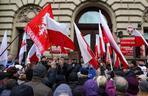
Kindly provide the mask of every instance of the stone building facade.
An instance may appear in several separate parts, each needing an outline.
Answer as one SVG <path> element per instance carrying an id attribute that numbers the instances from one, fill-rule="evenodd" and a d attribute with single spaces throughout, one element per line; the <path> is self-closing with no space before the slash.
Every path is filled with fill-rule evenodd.
<path id="1" fill-rule="evenodd" d="M 98 12 L 98 10 L 102 10 L 102 12 L 106 18 L 113 33 L 117 34 L 118 35 L 117 39 L 118 43 L 122 37 L 130 38 L 130 36 L 127 31 L 127 27 L 131 25 L 135 28 L 142 31 L 142 34 L 145 34 L 145 38 L 148 39 L 148 0 L 0 0 L 0 42 L 6 29 L 8 33 L 8 40 L 9 44 L 19 33 L 19 35 L 23 33 L 23 29 L 27 23 L 28 22 L 44 7 L 49 3 L 51 3 L 55 20 L 59 22 L 68 24 L 70 28 L 70 34 L 69 35 L 72 40 L 75 41 L 74 29 L 72 23 L 74 21 L 79 25 L 79 23 L 83 23 L 83 24 L 79 26 L 83 33 L 86 34 L 82 31 L 88 31 L 88 34 L 98 29 L 95 26 L 96 22 L 92 21 L 92 22 L 88 20 L 88 22 L 85 21 L 85 15 L 83 19 L 82 15 L 83 16 L 86 12 L 90 12 L 89 15 L 92 12 Z M 14 55 L 15 57 L 18 53 L 18 52 L 20 44 L 20 39 L 22 35 L 20 37 L 15 40 L 9 48 L 9 53 Z M 147 51 L 146 50 L 144 45 L 140 48 L 142 49 L 141 58 L 145 58 L 144 57 Z M 89 25 L 90 27 L 92 24 L 92 27 L 88 28 L 89 29 L 85 28 Z M 86 19 L 88 19 L 90 15 L 86 16 Z M 90 41 L 90 44 L 94 42 Z M 82 22 L 81 20 L 81 16 L 82 18 Z"/>

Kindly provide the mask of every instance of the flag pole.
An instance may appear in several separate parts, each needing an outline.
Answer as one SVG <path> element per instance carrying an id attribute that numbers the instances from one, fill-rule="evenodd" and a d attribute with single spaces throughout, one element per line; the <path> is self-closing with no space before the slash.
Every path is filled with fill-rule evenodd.
<path id="1" fill-rule="evenodd" d="M 1 57 L 3 55 L 5 51 L 9 48 L 14 41 L 18 38 L 19 34 L 10 42 L 10 43 L 7 47 L 0 55 Z"/>

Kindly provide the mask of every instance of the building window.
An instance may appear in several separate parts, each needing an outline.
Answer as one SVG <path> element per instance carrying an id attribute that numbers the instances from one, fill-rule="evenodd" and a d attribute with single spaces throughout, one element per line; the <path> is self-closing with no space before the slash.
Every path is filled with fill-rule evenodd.
<path id="1" fill-rule="evenodd" d="M 144 37 L 148 43 L 148 28 L 144 28 Z M 146 55 L 147 57 L 148 55 L 148 47 L 145 47 Z"/>
<path id="2" fill-rule="evenodd" d="M 99 35 L 99 27 L 98 25 L 100 21 L 99 16 L 99 11 L 100 9 L 102 13 L 106 19 L 106 21 L 108 24 L 110 28 L 111 29 L 112 29 L 112 25 L 110 17 L 107 12 L 102 9 L 101 9 L 97 7 L 90 7 L 86 8 L 81 11 L 80 12 L 77 16 L 75 20 L 75 21 L 77 25 L 80 30 L 80 31 L 84 37 L 84 38 L 89 45 L 90 45 L 90 47 L 92 50 L 93 52 L 95 49 L 96 40 L 98 33 Z M 76 34 L 74 34 L 74 42 L 76 46 L 76 50 L 79 54 L 80 52 L 76 36 Z M 81 56 L 80 53 L 79 56 Z"/>
<path id="3" fill-rule="evenodd" d="M 95 11 L 88 11 L 83 14 L 82 15 L 79 20 L 78 23 L 81 24 L 98 24 L 100 22 L 99 17 L 99 12 Z M 104 17 L 105 17 L 105 16 L 104 15 Z"/>

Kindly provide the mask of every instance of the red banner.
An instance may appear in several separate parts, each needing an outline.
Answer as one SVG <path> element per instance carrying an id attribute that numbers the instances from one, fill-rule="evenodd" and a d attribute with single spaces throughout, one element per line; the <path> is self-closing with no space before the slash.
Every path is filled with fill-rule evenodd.
<path id="1" fill-rule="evenodd" d="M 123 46 L 135 46 L 135 39 L 134 38 L 132 39 L 120 39 L 120 45 Z"/>
<path id="2" fill-rule="evenodd" d="M 121 49 L 122 53 L 126 56 L 133 56 L 133 47 L 121 47 Z"/>

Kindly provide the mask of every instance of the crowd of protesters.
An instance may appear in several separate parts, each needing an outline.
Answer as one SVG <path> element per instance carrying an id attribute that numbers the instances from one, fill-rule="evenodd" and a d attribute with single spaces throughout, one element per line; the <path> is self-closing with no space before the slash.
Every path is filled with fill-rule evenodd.
<path id="1" fill-rule="evenodd" d="M 148 78 L 147 80 L 148 75 L 148 71 L 147 64 L 143 61 L 136 61 L 134 60 L 129 63 L 129 68 L 127 69 L 122 69 L 122 67 L 118 69 L 114 67 L 114 70 L 111 70 L 110 65 L 102 62 L 99 69 L 95 70 L 91 65 L 87 64 L 81 64 L 77 63 L 73 58 L 73 60 L 69 59 L 65 61 L 65 57 L 59 57 L 61 58 L 54 57 L 49 59 L 44 56 L 43 55 L 40 62 L 36 62 L 20 65 L 16 62 L 14 63 L 10 57 L 7 66 L 0 65 L 0 96 L 148 96 Z"/>

